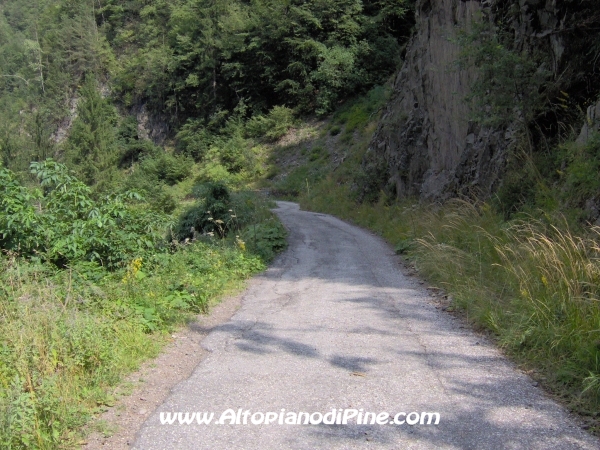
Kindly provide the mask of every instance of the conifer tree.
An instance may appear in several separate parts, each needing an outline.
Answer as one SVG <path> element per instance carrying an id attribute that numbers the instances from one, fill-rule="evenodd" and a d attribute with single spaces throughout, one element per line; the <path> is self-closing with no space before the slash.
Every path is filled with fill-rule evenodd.
<path id="1" fill-rule="evenodd" d="M 69 151 L 71 162 L 75 164 L 83 180 L 89 185 L 94 185 L 106 179 L 108 169 L 115 167 L 117 159 L 116 130 L 117 115 L 114 107 L 100 94 L 95 77 L 88 75 L 80 91 L 80 96 L 77 108 L 77 116 L 74 121 L 68 142 Z"/>

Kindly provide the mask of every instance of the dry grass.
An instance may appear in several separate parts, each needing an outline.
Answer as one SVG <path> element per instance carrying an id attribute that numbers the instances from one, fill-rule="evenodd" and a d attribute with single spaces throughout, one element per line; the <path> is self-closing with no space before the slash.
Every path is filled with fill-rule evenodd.
<path id="1" fill-rule="evenodd" d="M 375 205 L 358 205 L 350 200 L 350 193 L 343 180 L 330 177 L 300 200 L 305 208 L 334 214 L 376 231 L 394 245 L 399 253 L 405 253 L 423 276 L 452 295 L 455 307 L 461 309 L 475 326 L 490 330 L 501 346 L 553 392 L 563 397 L 574 410 L 589 418 L 598 431 L 598 406 L 600 402 L 600 228 L 589 229 L 584 235 L 576 235 L 559 222 L 553 225 L 532 219 L 507 223 L 487 205 L 455 200 L 444 205 L 403 203 L 387 207 L 384 200 Z"/>

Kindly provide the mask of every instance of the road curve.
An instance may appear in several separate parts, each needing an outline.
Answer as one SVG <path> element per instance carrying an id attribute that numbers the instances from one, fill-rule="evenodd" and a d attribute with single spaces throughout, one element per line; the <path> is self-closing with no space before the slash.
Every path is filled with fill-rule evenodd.
<path id="1" fill-rule="evenodd" d="M 189 379 L 179 384 L 144 424 L 133 447 L 140 450 L 173 449 L 398 449 L 600 449 L 600 442 L 576 426 L 567 413 L 532 384 L 532 380 L 515 369 L 493 346 L 459 325 L 459 320 L 437 310 L 427 292 L 401 273 L 397 256 L 380 238 L 330 216 L 300 211 L 296 204 L 280 201 L 276 212 L 289 230 L 289 249 L 245 291 L 242 308 L 227 323 L 216 328 L 201 344 L 210 352 Z M 376 424 L 356 424 L 354 418 L 343 424 L 278 425 L 250 425 L 220 424 L 160 425 L 160 412 L 215 412 L 215 422 L 226 409 L 267 413 L 284 411 L 283 419 L 291 412 L 328 413 L 344 409 L 380 413 L 439 412 L 439 425 Z"/>

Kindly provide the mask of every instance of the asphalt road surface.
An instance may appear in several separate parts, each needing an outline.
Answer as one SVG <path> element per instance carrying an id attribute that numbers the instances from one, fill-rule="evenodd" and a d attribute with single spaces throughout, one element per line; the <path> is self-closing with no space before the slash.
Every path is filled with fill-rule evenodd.
<path id="1" fill-rule="evenodd" d="M 141 450 L 166 449 L 371 449 L 600 449 L 600 442 L 579 428 L 564 411 L 481 337 L 460 326 L 460 320 L 435 308 L 432 298 L 417 281 L 403 275 L 396 255 L 380 238 L 330 216 L 300 211 L 296 204 L 279 201 L 277 213 L 290 232 L 288 250 L 245 291 L 242 308 L 227 323 L 216 328 L 201 344 L 210 352 L 189 379 L 179 384 L 164 404 L 158 407 L 139 432 L 134 448 Z M 165 413 L 215 413 L 211 424 L 179 424 L 179 416 L 173 425 L 161 424 L 160 412 Z M 255 425 L 263 414 L 275 423 Z M 304 424 L 307 415 L 293 415 L 300 412 L 309 413 L 313 424 Z M 439 424 L 434 425 L 436 415 L 421 415 L 425 412 L 439 413 Z M 348 424 L 340 423 L 345 413 Z"/>

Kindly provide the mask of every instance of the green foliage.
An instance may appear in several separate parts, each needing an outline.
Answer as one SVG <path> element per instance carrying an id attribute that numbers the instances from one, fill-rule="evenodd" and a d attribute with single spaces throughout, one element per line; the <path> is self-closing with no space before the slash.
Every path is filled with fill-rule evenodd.
<path id="1" fill-rule="evenodd" d="M 297 144 L 277 147 L 270 159 L 276 166 L 272 170 L 272 180 L 269 184 L 274 194 L 286 198 L 293 198 L 310 192 L 314 185 L 318 185 L 326 178 L 332 169 L 343 178 L 343 183 L 364 186 L 365 182 L 375 182 L 365 175 L 360 166 L 360 160 L 376 124 L 379 112 L 389 97 L 391 91 L 390 86 L 376 86 L 364 95 L 356 97 L 348 101 L 336 111 L 328 125 L 321 131 L 319 136 L 309 136 L 301 138 Z M 286 154 L 295 153 L 292 164 L 280 163 L 277 161 L 287 159 Z M 352 166 L 340 163 L 352 160 Z M 379 197 L 379 190 L 376 190 L 374 197 Z M 300 128 L 297 133 L 303 134 Z M 329 137 L 326 133 L 329 128 Z"/>
<path id="2" fill-rule="evenodd" d="M 276 255 L 287 247 L 287 231 L 279 221 L 271 220 L 247 227 L 242 234 L 242 238 L 251 252 L 260 256 L 265 261 L 270 262 Z"/>
<path id="3" fill-rule="evenodd" d="M 180 217 L 174 232 L 175 236 L 181 240 L 188 238 L 195 238 L 194 233 L 213 235 L 224 237 L 233 229 L 237 227 L 237 217 L 232 209 L 231 199 L 231 195 L 228 188 L 223 183 L 206 183 L 196 188 L 195 194 L 200 200 L 197 204 L 187 209 Z"/>
<path id="4" fill-rule="evenodd" d="M 173 185 L 187 178 L 191 173 L 191 169 L 193 161 L 181 155 L 173 155 L 155 147 L 153 152 L 142 159 L 139 169 L 142 177 L 147 177 L 154 181 L 163 182 L 169 185 Z"/>
<path id="5" fill-rule="evenodd" d="M 513 48 L 513 37 L 510 33 L 485 21 L 473 23 L 471 31 L 461 33 L 459 41 L 462 47 L 459 65 L 476 67 L 478 75 L 472 85 L 468 99 L 474 106 L 474 119 L 484 125 L 495 126 L 508 125 L 517 121 L 526 127 L 540 112 L 548 100 L 547 93 L 543 91 L 552 74 L 545 68 L 542 55 L 533 55 L 524 50 Z"/>
<path id="6" fill-rule="evenodd" d="M 331 127 L 329 132 L 331 136 L 337 136 L 342 130 L 342 129 L 339 125 L 335 125 Z"/>
<path id="7" fill-rule="evenodd" d="M 262 137 L 266 140 L 270 140 L 280 137 L 288 130 L 292 123 L 292 112 L 287 107 L 275 108 L 266 116 L 258 115 L 245 122 L 244 117 L 247 108 L 241 103 L 231 115 L 225 112 L 214 115 L 209 122 L 204 124 L 199 120 L 189 120 L 177 135 L 179 146 L 182 153 L 192 156 L 201 163 L 197 182 L 222 182 L 232 185 L 240 184 L 256 178 L 263 171 L 262 162 L 265 151 L 263 146 L 257 144 L 256 138 Z"/>
<path id="8" fill-rule="evenodd" d="M 176 136 L 179 148 L 185 154 L 191 157 L 196 161 L 202 160 L 206 155 L 214 139 L 214 135 L 209 124 L 208 126 L 203 126 L 202 122 L 198 120 L 188 120 L 179 130 Z"/>
<path id="9" fill-rule="evenodd" d="M 119 166 L 122 167 L 132 166 L 142 158 L 154 154 L 157 150 L 152 142 L 148 140 L 139 138 L 138 133 L 138 125 L 137 120 L 134 116 L 130 116 L 123 119 L 120 124 L 117 131 L 117 141 L 119 149 Z"/>
<path id="10" fill-rule="evenodd" d="M 291 170 L 289 174 L 276 182 L 272 189 L 274 194 L 285 198 L 291 197 L 292 198 L 297 197 L 301 194 L 310 190 L 311 186 L 321 180 L 328 173 L 328 167 L 317 160 L 305 165 L 300 166 Z"/>
<path id="11" fill-rule="evenodd" d="M 285 135 L 292 126 L 294 122 L 293 111 L 287 107 L 281 106 L 275 106 L 266 116 L 262 115 L 255 115 L 247 122 L 245 126 L 247 134 L 253 137 L 264 137 L 270 141 L 275 141 Z"/>
<path id="12" fill-rule="evenodd" d="M 69 137 L 69 152 L 72 162 L 77 168 L 78 173 L 83 181 L 89 185 L 94 185 L 107 178 L 107 172 L 115 168 L 118 156 L 117 151 L 116 131 L 117 113 L 107 100 L 100 95 L 96 80 L 92 77 L 88 77 L 80 91 L 80 98 L 77 109 L 77 117 L 74 122 Z"/>
<path id="13" fill-rule="evenodd" d="M 409 252 L 410 250 L 414 248 L 414 243 L 412 239 L 408 238 L 404 238 L 399 240 L 394 249 L 396 254 L 405 254 Z"/>
<path id="14" fill-rule="evenodd" d="M 189 177 L 192 171 L 193 160 L 185 155 L 169 153 L 147 141 L 136 140 L 127 148 L 131 151 L 142 148 L 138 155 L 139 161 L 131 166 L 131 174 L 123 181 L 121 191 L 125 192 L 129 190 L 138 192 L 143 195 L 150 207 L 156 211 L 169 214 L 175 210 L 177 205 L 174 196 L 168 191 L 167 186 L 173 186 Z"/>
<path id="15" fill-rule="evenodd" d="M 158 254 L 144 259 L 137 257 L 120 270 L 110 273 L 96 263 L 78 262 L 63 270 L 18 258 L 14 254 L 0 255 L 0 307 L 4 319 L 0 323 L 0 447 L 5 448 L 75 448 L 82 437 L 76 430 L 116 401 L 111 394 L 121 377 L 137 367 L 144 359 L 155 356 L 174 327 L 189 320 L 190 314 L 206 311 L 216 297 L 264 267 L 260 259 L 232 246 L 198 243 L 178 248 L 176 252 Z"/>
<path id="16" fill-rule="evenodd" d="M 517 159 L 510 162 L 507 172 L 502 181 L 502 183 L 495 196 L 493 204 L 497 210 L 501 212 L 506 221 L 510 219 L 527 207 L 535 207 L 538 188 L 538 181 L 536 177 L 535 169 L 529 164 L 524 164 L 524 161 Z"/>
<path id="17" fill-rule="evenodd" d="M 27 171 L 29 162 L 56 156 L 57 136 L 63 136 L 65 124 L 69 122 L 71 98 L 81 83 L 84 73 L 103 81 L 107 73 L 113 68 L 114 55 L 95 22 L 94 11 L 87 2 L 60 0 L 6 0 L 0 6 L 0 122 L 5 130 L 11 134 L 10 146 L 2 146 L 5 153 L 4 166 L 21 173 Z M 12 153 L 10 157 L 5 152 Z"/>
<path id="18" fill-rule="evenodd" d="M 15 176 L 10 170 L 0 167 L 0 245 L 2 249 L 16 249 L 30 254 L 38 245 L 36 232 L 40 221 L 32 202 L 41 196 L 39 192 L 30 192 L 17 181 Z"/>
<path id="19" fill-rule="evenodd" d="M 115 400 L 108 393 L 124 374 L 135 368 L 142 360 L 155 355 L 170 330 L 188 320 L 191 314 L 206 312 L 217 296 L 264 267 L 264 263 L 285 246 L 285 240 L 268 209 L 268 203 L 249 193 L 231 194 L 226 186 L 217 184 L 200 185 L 195 192 L 204 211 L 210 208 L 212 220 L 202 215 L 204 230 L 223 237 L 228 232 L 252 224 L 260 232 L 248 251 L 243 240 L 207 239 L 183 245 L 165 239 L 171 224 L 168 217 L 154 212 L 135 194 L 109 195 L 94 201 L 91 189 L 72 175 L 64 165 L 47 160 L 31 164 L 31 172 L 40 181 L 37 188 L 29 189 L 21 185 L 12 171 L 0 167 L 0 247 L 0 310 L 4 319 L 0 323 L 0 445 L 7 448 L 50 448 L 75 446 L 80 437 L 77 430 Z M 158 162 L 146 166 L 144 157 L 135 167 L 147 177 L 164 178 Z"/>
<path id="20" fill-rule="evenodd" d="M 558 154 L 558 159 L 564 167 L 563 171 L 557 170 L 560 177 L 560 184 L 562 185 L 561 200 L 569 206 L 583 206 L 587 200 L 597 198 L 600 194 L 600 179 L 597 177 L 600 172 L 600 135 L 596 134 L 584 145 L 580 145 L 573 143 L 562 145 Z"/>
<path id="21" fill-rule="evenodd" d="M 169 221 L 165 216 L 136 207 L 141 198 L 135 193 L 109 196 L 100 201 L 93 201 L 89 188 L 70 174 L 65 166 L 49 160 L 39 163 L 31 163 L 31 171 L 40 181 L 41 190 L 30 192 L 16 183 L 13 173 L 5 169 L 0 169 L 0 186 L 3 208 L 0 214 L 0 232 L 2 249 L 29 256 L 39 255 L 44 259 L 58 265 L 64 265 L 83 260 L 96 261 L 109 267 L 114 267 L 130 259 L 133 255 L 156 251 L 164 243 L 164 230 Z"/>
<path id="22" fill-rule="evenodd" d="M 242 99 L 257 113 L 278 105 L 298 106 L 302 111 L 322 114 L 332 111 L 339 100 L 384 80 L 392 73 L 399 59 L 400 44 L 409 34 L 412 23 L 408 12 L 413 2 L 409 0 L 395 1 L 369 1 L 349 0 L 296 2 L 286 3 L 264 0 L 249 3 L 236 0 L 183 0 L 168 7 L 163 1 L 154 1 L 147 5 L 134 1 L 122 6 L 111 0 L 103 9 L 103 17 L 110 41 L 118 49 L 124 48 L 130 56 L 119 72 L 119 89 L 123 97 L 148 99 L 156 111 L 171 113 L 175 123 L 183 123 L 189 118 L 208 118 L 220 110 L 232 110 Z M 139 15 L 140 21 L 128 24 L 123 20 L 124 14 Z"/>
<path id="23" fill-rule="evenodd" d="M 389 86 L 375 86 L 363 96 L 357 97 L 346 103 L 336 111 L 333 118 L 333 122 L 337 124 L 344 124 L 346 134 L 350 134 L 356 130 L 362 131 L 368 124 L 379 110 L 383 107 L 391 92 Z M 337 129 L 334 124 L 331 134 L 336 135 L 339 131 L 335 133 L 332 131 Z"/>
<path id="24" fill-rule="evenodd" d="M 538 217 L 559 212 L 567 218 L 571 227 L 576 227 L 587 221 L 594 221 L 597 217 L 592 217 L 589 203 L 595 204 L 600 195 L 600 182 L 597 175 L 600 170 L 600 140 L 596 134 L 584 145 L 569 140 L 561 144 L 550 154 L 534 155 L 534 159 L 525 155 L 509 161 L 507 172 L 492 204 L 501 212 L 506 220 L 525 215 Z"/>

